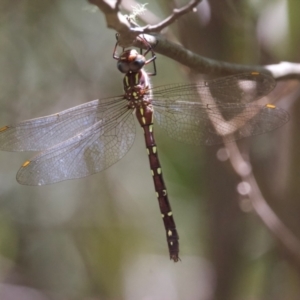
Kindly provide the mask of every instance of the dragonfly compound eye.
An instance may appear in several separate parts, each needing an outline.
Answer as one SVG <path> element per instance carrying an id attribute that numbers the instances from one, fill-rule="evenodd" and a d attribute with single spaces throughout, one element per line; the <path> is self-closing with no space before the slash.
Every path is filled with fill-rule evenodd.
<path id="1" fill-rule="evenodd" d="M 122 73 L 126 73 L 130 70 L 129 63 L 126 61 L 118 61 L 117 63 L 117 67 L 120 72 Z"/>
<path id="2" fill-rule="evenodd" d="M 145 64 L 145 58 L 142 56 L 137 56 L 134 61 L 131 62 L 129 67 L 131 72 L 137 72 L 143 68 Z"/>

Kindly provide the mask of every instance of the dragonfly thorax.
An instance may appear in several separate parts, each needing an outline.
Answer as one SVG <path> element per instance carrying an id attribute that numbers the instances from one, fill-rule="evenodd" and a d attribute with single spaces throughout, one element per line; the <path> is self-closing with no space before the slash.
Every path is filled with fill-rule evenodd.
<path id="1" fill-rule="evenodd" d="M 134 108 L 138 107 L 143 103 L 147 105 L 150 103 L 151 94 L 150 91 L 150 83 L 149 78 L 147 74 L 144 70 L 141 70 L 137 72 L 128 72 L 125 76 L 123 81 L 124 91 L 125 93 L 124 98 L 128 100 L 129 102 L 129 106 L 130 108 Z"/>

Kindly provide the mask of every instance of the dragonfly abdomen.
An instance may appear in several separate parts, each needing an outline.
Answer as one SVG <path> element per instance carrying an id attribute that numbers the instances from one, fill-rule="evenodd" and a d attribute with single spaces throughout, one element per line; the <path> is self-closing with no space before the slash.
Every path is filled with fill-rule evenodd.
<path id="1" fill-rule="evenodd" d="M 163 179 L 162 170 L 159 159 L 155 140 L 153 130 L 153 109 L 151 104 L 144 104 L 140 106 L 142 107 L 136 109 L 136 115 L 139 122 L 144 131 L 144 136 L 152 175 L 156 192 L 156 196 L 158 200 L 162 218 L 164 223 L 169 251 L 170 255 L 170 259 L 174 260 L 176 263 L 179 259 L 179 236 L 177 232 L 175 222 L 173 218 L 173 214 L 171 208 L 166 187 Z"/>

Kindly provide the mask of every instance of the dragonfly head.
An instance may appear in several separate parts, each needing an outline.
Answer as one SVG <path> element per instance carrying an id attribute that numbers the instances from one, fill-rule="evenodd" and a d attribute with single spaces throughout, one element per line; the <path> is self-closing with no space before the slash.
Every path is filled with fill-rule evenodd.
<path id="1" fill-rule="evenodd" d="M 117 66 L 120 72 L 125 73 L 131 72 L 136 73 L 140 71 L 143 67 L 145 64 L 146 60 L 144 56 L 140 54 L 134 49 L 130 49 L 125 51 L 124 51 L 120 57 L 119 58 L 117 64 Z"/>

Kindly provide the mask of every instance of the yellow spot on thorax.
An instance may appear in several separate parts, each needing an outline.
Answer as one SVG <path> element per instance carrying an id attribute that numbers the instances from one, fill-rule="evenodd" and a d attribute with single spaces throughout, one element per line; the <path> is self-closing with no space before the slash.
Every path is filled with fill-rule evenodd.
<path id="1" fill-rule="evenodd" d="M 172 231 L 170 229 L 168 232 L 168 236 L 172 236 Z"/>
<path id="2" fill-rule="evenodd" d="M 140 113 L 143 117 L 144 113 L 144 109 L 142 108 L 140 108 Z"/>
<path id="3" fill-rule="evenodd" d="M 129 80 L 127 74 L 125 77 L 126 86 L 129 86 Z"/>
<path id="4" fill-rule="evenodd" d="M 137 85 L 139 82 L 139 75 L 140 74 L 136 73 L 135 78 L 135 84 Z"/>
<path id="5" fill-rule="evenodd" d="M 158 168 L 157 171 L 158 174 L 161 174 L 162 173 L 161 168 Z"/>
<path id="6" fill-rule="evenodd" d="M 157 147 L 153 146 L 152 149 L 153 153 L 155 154 L 157 151 Z"/>
<path id="7" fill-rule="evenodd" d="M 251 75 L 259 75 L 261 73 L 254 71 L 256 72 L 251 72 Z"/>

